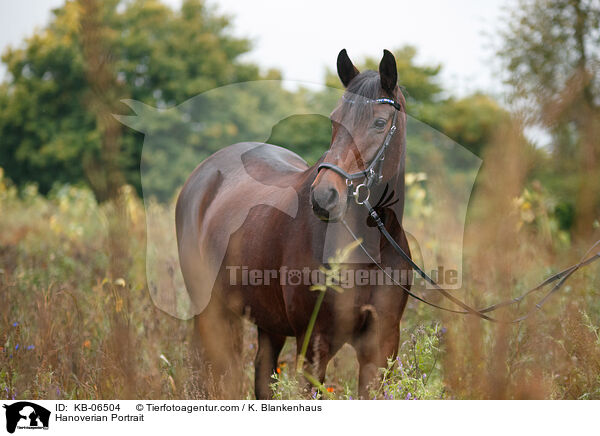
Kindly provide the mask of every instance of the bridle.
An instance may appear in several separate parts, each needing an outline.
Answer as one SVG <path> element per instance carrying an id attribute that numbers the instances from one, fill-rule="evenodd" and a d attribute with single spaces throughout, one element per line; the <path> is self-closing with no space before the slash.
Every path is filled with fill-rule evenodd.
<path id="1" fill-rule="evenodd" d="M 502 323 L 518 323 L 526 319 L 533 314 L 533 310 L 540 309 L 550 296 L 558 291 L 564 284 L 569 277 L 582 267 L 590 264 L 600 258 L 600 252 L 594 253 L 593 250 L 600 246 L 600 240 L 595 242 L 578 263 L 548 278 L 519 297 L 504 301 L 482 309 L 475 309 L 452 295 L 445 289 L 441 287 L 425 272 L 419 267 L 394 239 L 388 231 L 376 210 L 369 204 L 370 189 L 374 183 L 378 183 L 382 180 L 383 162 L 385 158 L 385 153 L 396 131 L 397 113 L 401 110 L 401 106 L 392 99 L 381 98 L 375 100 L 367 99 L 369 103 L 388 104 L 395 108 L 392 124 L 382 144 L 369 165 L 362 171 L 350 174 L 335 164 L 323 163 L 318 165 L 317 172 L 323 169 L 330 169 L 344 178 L 348 189 L 348 197 L 354 197 L 357 204 L 365 207 L 381 233 L 394 249 L 425 281 L 431 285 L 446 298 L 463 310 L 457 310 L 440 306 L 416 295 L 410 289 L 393 279 L 389 274 L 369 252 L 344 219 L 340 220 L 354 240 L 358 242 L 360 247 L 371 260 L 395 285 L 399 287 L 410 296 L 428 305 L 448 312 L 475 316 L 488 321 Z M 528 314 L 515 319 L 506 321 L 491 317 L 487 314 L 500 308 L 520 303 L 526 296 L 545 287 L 549 284 L 556 282 L 550 290 L 535 306 Z M 353 181 L 363 179 L 361 183 L 353 189 Z M 364 198 L 361 198 L 361 189 L 364 189 Z M 354 103 L 351 99 L 346 101 Z"/>
<path id="2" fill-rule="evenodd" d="M 357 204 L 361 205 L 370 198 L 370 190 L 374 183 L 379 183 L 383 178 L 383 164 L 385 157 L 385 153 L 397 129 L 396 125 L 398 112 L 401 108 L 400 104 L 391 99 L 385 98 L 380 98 L 375 100 L 367 99 L 366 102 L 380 104 L 387 104 L 394 107 L 394 112 L 391 126 L 382 144 L 369 165 L 364 170 L 354 173 L 348 173 L 337 165 L 329 163 L 322 163 L 317 166 L 317 173 L 324 169 L 329 169 L 337 173 L 345 179 L 348 190 L 348 196 L 354 198 Z M 358 185 L 354 188 L 354 180 L 363 179 L 363 182 Z M 355 101 L 344 98 L 348 103 L 353 104 Z M 361 200 L 361 190 L 364 197 Z"/>

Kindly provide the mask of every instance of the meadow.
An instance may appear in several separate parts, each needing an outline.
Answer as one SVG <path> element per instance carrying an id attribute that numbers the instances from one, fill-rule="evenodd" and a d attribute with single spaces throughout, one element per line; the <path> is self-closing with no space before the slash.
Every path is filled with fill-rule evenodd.
<path id="1" fill-rule="evenodd" d="M 121 189 L 122 220 L 118 224 L 123 233 L 122 276 L 111 276 L 110 218 L 113 214 L 110 203 L 98 204 L 89 188 L 67 185 L 55 186 L 47 196 L 39 194 L 34 184 L 18 190 L 7 178 L 0 180 L 0 397 L 8 399 L 91 399 L 135 398 L 190 399 L 203 397 L 190 353 L 192 320 L 180 320 L 158 309 L 151 300 L 146 280 L 146 234 L 144 205 L 131 186 Z M 401 324 L 400 354 L 382 370 L 381 383 L 371 391 L 372 399 L 488 399 L 495 398 L 600 399 L 600 331 L 599 267 L 595 265 L 577 272 L 553 299 L 524 322 L 514 325 L 489 323 L 475 318 L 439 312 L 411 299 Z M 490 159 L 491 164 L 483 166 L 469 209 L 465 238 L 463 290 L 456 294 L 478 308 L 519 294 L 545 277 L 577 261 L 587 247 L 577 245 L 558 226 L 552 199 L 540 184 L 524 187 L 525 180 L 506 170 L 507 159 Z M 319 398 L 353 399 L 357 397 L 357 364 L 353 349 L 346 345 L 330 363 L 325 383 L 326 394 L 302 388 L 295 374 L 295 345 L 289 338 L 272 384 L 274 399 Z M 253 398 L 253 361 L 256 348 L 256 330 L 249 321 L 245 325 L 243 356 L 245 398 Z M 528 311 L 543 294 L 538 293 L 517 307 L 501 310 L 497 317 L 508 320 Z M 434 291 L 414 288 L 431 301 L 449 306 Z M 408 202 L 419 187 L 409 185 Z M 499 179 L 507 182 L 497 189 Z"/>

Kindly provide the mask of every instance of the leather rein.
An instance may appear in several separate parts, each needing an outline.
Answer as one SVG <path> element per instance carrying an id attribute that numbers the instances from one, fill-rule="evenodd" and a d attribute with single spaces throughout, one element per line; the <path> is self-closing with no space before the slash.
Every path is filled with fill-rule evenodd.
<path id="1" fill-rule="evenodd" d="M 387 104 L 393 106 L 395 110 L 390 130 L 372 161 L 363 171 L 350 174 L 336 165 L 328 163 L 322 163 L 317 167 L 317 171 L 324 169 L 332 170 L 345 179 L 348 190 L 348 196 L 353 197 L 356 203 L 365 207 L 381 233 L 400 256 L 428 283 L 436 290 L 462 310 L 452 309 L 438 305 L 418 296 L 405 286 L 395 280 L 368 251 L 343 218 L 343 224 L 349 233 L 373 263 L 397 286 L 401 288 L 411 297 L 430 306 L 448 312 L 466 315 L 473 315 L 485 320 L 498 323 L 518 323 L 526 319 L 543 306 L 547 299 L 561 288 L 569 277 L 582 267 L 590 264 L 600 258 L 600 251 L 590 255 L 600 244 L 600 240 L 596 241 L 584 255 L 578 263 L 549 277 L 520 296 L 480 309 L 475 309 L 452 295 L 449 291 L 441 287 L 426 273 L 421 269 L 393 238 L 386 228 L 379 215 L 369 202 L 370 190 L 374 183 L 379 183 L 383 178 L 382 170 L 386 151 L 396 131 L 397 112 L 402 108 L 395 100 L 384 98 L 370 101 L 379 104 Z M 492 317 L 487 314 L 503 307 L 519 303 L 530 294 L 541 289 L 554 282 L 556 282 L 550 290 L 534 307 L 528 314 L 512 320 L 502 320 Z M 355 189 L 353 182 L 359 179 L 364 179 Z"/>

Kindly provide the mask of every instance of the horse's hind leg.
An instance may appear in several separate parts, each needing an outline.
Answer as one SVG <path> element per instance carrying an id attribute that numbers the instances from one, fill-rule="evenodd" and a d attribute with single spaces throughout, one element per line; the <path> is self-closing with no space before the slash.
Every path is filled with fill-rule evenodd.
<path id="1" fill-rule="evenodd" d="M 217 298 L 213 298 L 205 310 L 194 318 L 194 350 L 196 358 L 196 363 L 200 372 L 203 395 L 215 399 L 239 399 L 243 396 L 241 390 L 242 380 L 241 348 L 243 340 L 242 335 L 242 322 L 240 318 L 221 305 Z"/>
<path id="2" fill-rule="evenodd" d="M 272 334 L 258 328 L 258 348 L 255 360 L 255 390 L 256 398 L 260 400 L 271 399 L 272 395 L 270 389 L 271 377 L 276 370 L 278 357 L 287 337 L 280 335 Z"/>

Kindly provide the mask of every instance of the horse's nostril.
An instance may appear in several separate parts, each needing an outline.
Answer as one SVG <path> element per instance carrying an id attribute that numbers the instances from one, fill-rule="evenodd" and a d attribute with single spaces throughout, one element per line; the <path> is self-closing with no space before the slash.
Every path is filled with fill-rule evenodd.
<path id="1" fill-rule="evenodd" d="M 333 188 L 322 190 L 317 190 L 313 191 L 312 195 L 312 199 L 313 207 L 318 207 L 318 209 L 331 212 L 338 204 L 339 198 L 338 192 Z"/>
<path id="2" fill-rule="evenodd" d="M 327 189 L 317 189 L 312 192 L 311 197 L 312 208 L 314 212 L 319 218 L 327 220 L 329 219 L 330 215 L 338 205 L 339 201 L 339 195 L 336 189 L 332 188 Z"/>
<path id="3" fill-rule="evenodd" d="M 333 206 L 337 203 L 338 197 L 338 195 L 337 190 L 333 189 L 331 189 L 327 203 L 328 206 Z"/>

